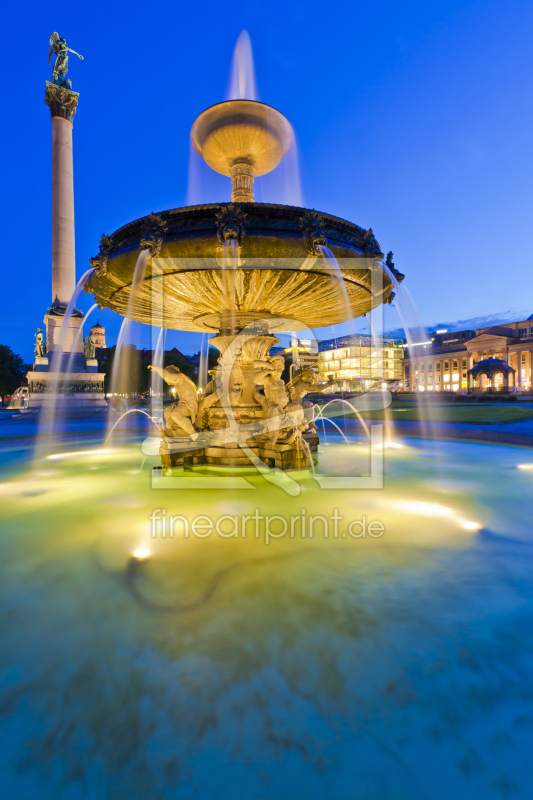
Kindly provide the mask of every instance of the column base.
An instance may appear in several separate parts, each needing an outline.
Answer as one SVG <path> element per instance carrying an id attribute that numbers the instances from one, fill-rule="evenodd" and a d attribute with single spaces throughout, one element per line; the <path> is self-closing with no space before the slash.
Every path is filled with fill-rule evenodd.
<path id="1" fill-rule="evenodd" d="M 105 375 L 101 373 L 53 373 L 34 370 L 27 373 L 29 392 L 29 408 L 40 407 L 50 409 L 54 409 L 59 412 L 90 408 L 97 410 L 107 406 L 104 393 L 104 381 Z"/>
<path id="2" fill-rule="evenodd" d="M 45 357 L 36 357 L 34 363 L 34 371 L 42 372 L 43 371 L 47 372 L 49 367 L 49 359 Z"/>

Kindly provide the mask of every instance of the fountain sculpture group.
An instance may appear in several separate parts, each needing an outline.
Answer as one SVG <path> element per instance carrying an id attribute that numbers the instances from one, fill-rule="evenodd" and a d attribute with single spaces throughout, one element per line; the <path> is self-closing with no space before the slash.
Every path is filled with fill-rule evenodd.
<path id="1" fill-rule="evenodd" d="M 290 123 L 278 111 L 254 100 L 233 100 L 210 107 L 197 118 L 191 132 L 192 144 L 212 168 L 233 178 L 232 202 L 174 209 L 131 222 L 109 236 L 102 236 L 98 255 L 90 260 L 94 270 L 84 289 L 93 293 L 100 307 L 108 307 L 139 322 L 164 327 L 215 334 L 209 342 L 222 353 L 203 393 L 175 367 L 152 367 L 174 390 L 178 399 L 164 411 L 165 425 L 159 450 L 164 468 L 190 464 L 239 467 L 259 463 L 285 470 L 309 467 L 319 439 L 313 420 L 313 404 L 303 398 L 310 392 L 320 392 L 330 384 L 317 384 L 312 369 L 297 370 L 286 385 L 281 377 L 285 364 L 283 356 L 270 356 L 271 348 L 280 342 L 274 333 L 337 324 L 364 314 L 392 297 L 392 281 L 382 262 L 383 256 L 373 233 L 337 217 L 302 208 L 254 202 L 253 179 L 273 169 L 289 150 L 293 138 Z M 150 251 L 143 279 L 133 279 L 141 251 Z"/>

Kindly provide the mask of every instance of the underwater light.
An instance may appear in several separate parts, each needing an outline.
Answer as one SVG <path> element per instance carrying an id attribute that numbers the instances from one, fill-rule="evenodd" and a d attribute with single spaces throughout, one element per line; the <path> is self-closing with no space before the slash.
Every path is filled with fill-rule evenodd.
<path id="1" fill-rule="evenodd" d="M 403 445 L 396 442 L 389 441 L 384 443 L 383 447 L 385 448 L 383 449 L 402 449 Z"/>
<path id="2" fill-rule="evenodd" d="M 479 530 L 482 526 L 478 523 L 471 521 L 464 520 L 460 520 L 459 523 L 462 528 L 466 530 L 474 531 L 475 530 Z"/>
<path id="3" fill-rule="evenodd" d="M 132 552 L 132 557 L 138 560 L 146 560 L 151 554 L 149 549 L 145 547 L 141 547 Z"/>
<path id="4" fill-rule="evenodd" d="M 395 505 L 402 510 L 410 513 L 428 516 L 443 517 L 454 518 L 461 528 L 465 530 L 472 531 L 479 530 L 482 526 L 481 524 L 473 521 L 460 519 L 456 511 L 451 508 L 434 503 L 419 501 L 398 501 Z"/>
<path id="5" fill-rule="evenodd" d="M 533 464 L 522 464 L 517 466 L 518 469 L 527 470 L 533 469 Z"/>
<path id="6" fill-rule="evenodd" d="M 402 510 L 416 514 L 431 516 L 453 516 L 454 513 L 452 509 L 438 504 L 419 501 L 399 501 L 396 505 Z"/>

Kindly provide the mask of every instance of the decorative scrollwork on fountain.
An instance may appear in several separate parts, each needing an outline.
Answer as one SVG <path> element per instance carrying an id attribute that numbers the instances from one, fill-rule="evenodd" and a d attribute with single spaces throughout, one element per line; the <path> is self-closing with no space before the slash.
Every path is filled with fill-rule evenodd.
<path id="1" fill-rule="evenodd" d="M 140 243 L 141 249 L 149 249 L 151 258 L 159 256 L 165 234 L 167 230 L 167 226 L 159 215 L 152 213 L 142 221 L 142 237 Z"/>
<path id="2" fill-rule="evenodd" d="M 366 255 L 374 257 L 382 256 L 380 246 L 373 232 L 372 227 L 364 233 L 363 238 L 363 249 Z"/>
<path id="3" fill-rule="evenodd" d="M 112 238 L 104 234 L 102 234 L 99 247 L 99 254 L 96 256 L 89 259 L 89 262 L 94 269 L 97 276 L 102 276 L 107 274 L 108 269 L 107 265 L 109 256 L 113 253 L 113 245 Z M 84 288 L 85 292 L 89 291 L 88 281 Z"/>
<path id="4" fill-rule="evenodd" d="M 308 256 L 320 255 L 319 246 L 327 246 L 326 229 L 326 224 L 321 214 L 314 211 L 309 211 L 299 220 L 299 224 L 307 249 Z"/>
<path id="5" fill-rule="evenodd" d="M 389 251 L 386 258 L 386 264 L 398 282 L 401 283 L 405 277 L 405 275 L 395 268 L 393 260 L 393 252 Z"/>
<path id="6" fill-rule="evenodd" d="M 217 230 L 217 237 L 221 245 L 230 240 L 236 240 L 239 248 L 242 247 L 244 237 L 246 234 L 246 214 L 237 206 L 232 203 L 222 208 L 215 214 L 218 221 Z"/>

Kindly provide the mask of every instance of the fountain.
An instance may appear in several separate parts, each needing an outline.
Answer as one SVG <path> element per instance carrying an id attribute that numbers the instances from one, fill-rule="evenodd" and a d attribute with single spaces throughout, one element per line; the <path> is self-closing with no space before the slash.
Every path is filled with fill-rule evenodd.
<path id="1" fill-rule="evenodd" d="M 118 310 L 125 319 L 121 342 L 131 319 L 154 325 L 153 394 L 156 406 L 163 378 L 178 388 L 178 400 L 166 409 L 167 432 L 153 453 L 145 451 L 146 422 L 160 423 L 160 409 L 126 411 L 105 439 L 104 425 L 64 422 L 37 459 L 27 457 L 33 416 L 4 422 L 0 459 L 2 465 L 0 551 L 2 710 L 2 784 L 8 798 L 213 800 L 223 794 L 243 798 L 373 798 L 530 798 L 533 649 L 526 634 L 533 614 L 530 497 L 533 459 L 522 446 L 442 441 L 439 459 L 426 439 L 376 440 L 373 411 L 387 405 L 387 392 L 371 392 L 349 401 L 328 400 L 316 418 L 320 427 L 342 407 L 358 418 L 352 427 L 332 418 L 314 472 L 237 471 L 236 458 L 306 464 L 316 442 L 309 391 L 316 380 L 303 364 L 284 386 L 269 350 L 278 332 L 344 321 L 390 300 L 398 278 L 390 257 L 385 268 L 372 233 L 330 215 L 293 207 L 241 201 L 172 210 L 130 223 L 102 241 L 88 284 L 100 304 Z M 221 352 L 202 393 L 163 360 L 165 329 L 201 331 Z M 383 462 L 385 480 L 378 486 L 367 475 L 375 457 Z M 177 464 L 186 451 L 188 464 L 161 479 L 160 461 Z M 121 430 L 122 421 L 139 420 L 138 429 Z"/>
<path id="2" fill-rule="evenodd" d="M 190 135 L 194 147 L 212 169 L 232 179 L 232 201 L 174 209 L 133 221 L 101 240 L 99 254 L 90 261 L 95 270 L 85 286 L 100 306 L 110 308 L 129 319 L 159 327 L 212 334 L 209 343 L 222 353 L 210 382 L 196 399 L 183 376 L 154 364 L 154 370 L 176 388 L 178 399 L 166 413 L 167 423 L 160 449 L 162 466 L 173 468 L 188 464 L 240 468 L 259 461 L 268 468 L 293 469 L 308 468 L 319 444 L 311 406 L 281 380 L 284 359 L 269 358 L 269 350 L 280 341 L 274 333 L 337 324 L 365 314 L 393 297 L 391 272 L 382 265 L 383 255 L 373 232 L 331 215 L 303 208 L 254 202 L 254 179 L 273 170 L 288 153 L 294 136 L 289 121 L 276 109 L 254 100 L 243 99 L 221 102 L 203 111 L 194 122 Z M 136 268 L 143 250 L 146 254 L 146 268 L 140 277 Z"/>

